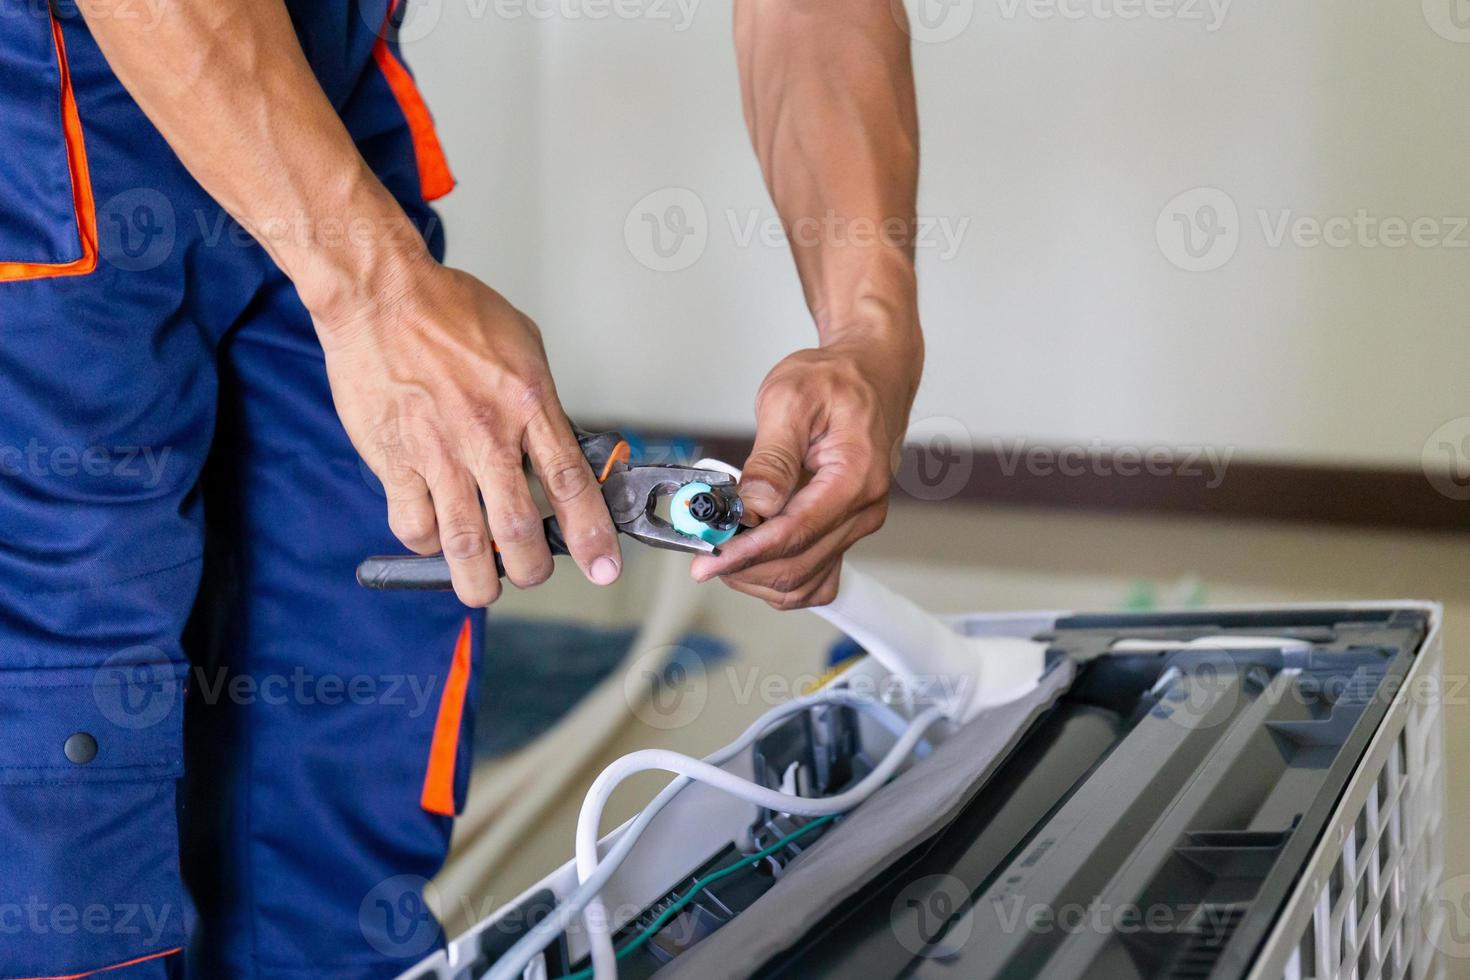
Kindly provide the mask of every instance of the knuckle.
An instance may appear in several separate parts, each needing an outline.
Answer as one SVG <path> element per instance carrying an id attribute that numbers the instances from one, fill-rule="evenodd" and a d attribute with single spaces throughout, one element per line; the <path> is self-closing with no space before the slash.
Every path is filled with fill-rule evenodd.
<path id="1" fill-rule="evenodd" d="M 518 546 L 534 542 L 541 534 L 541 520 L 538 514 L 527 512 L 508 512 L 496 516 L 492 521 L 497 541 L 504 545 Z"/>
<path id="2" fill-rule="evenodd" d="M 534 568 L 518 571 L 514 574 L 508 576 L 514 585 L 522 589 L 534 588 L 544 583 L 552 576 L 554 569 L 554 564 L 549 558 L 545 561 L 537 563 Z"/>
<path id="3" fill-rule="evenodd" d="M 856 481 L 836 485 L 832 488 L 830 499 L 835 509 L 835 516 L 841 519 L 852 517 L 872 504 L 867 498 L 863 488 Z"/>
<path id="4" fill-rule="evenodd" d="M 542 332 L 538 324 L 530 317 L 522 313 L 520 316 L 520 320 L 524 329 L 539 342 L 542 338 Z"/>
<path id="5" fill-rule="evenodd" d="M 793 597 L 803 593 L 811 583 L 814 570 L 809 562 L 792 560 L 782 563 L 766 576 L 765 584 L 771 591 Z"/>
<path id="6" fill-rule="evenodd" d="M 870 472 L 863 485 L 863 498 L 867 503 L 886 506 L 891 487 L 891 477 L 887 471 L 880 468 L 874 467 Z"/>
<path id="7" fill-rule="evenodd" d="M 444 554 L 449 559 L 461 561 L 476 559 L 486 553 L 488 541 L 483 531 L 461 524 L 456 524 L 441 540 Z"/>
<path id="8" fill-rule="evenodd" d="M 514 405 L 522 416 L 539 411 L 544 402 L 550 389 L 546 379 L 535 375 L 526 376 L 516 375 L 509 381 L 508 390 L 510 404 Z"/>
<path id="9" fill-rule="evenodd" d="M 543 485 L 547 494 L 554 502 L 563 503 L 573 500 L 583 494 L 591 485 L 592 476 L 585 460 L 581 455 L 559 454 L 550 460 L 544 471 Z"/>
<path id="10" fill-rule="evenodd" d="M 769 586 L 772 590 L 788 597 L 794 596 L 802 584 L 800 576 L 791 571 L 783 571 L 777 575 L 770 581 Z"/>
<path id="11" fill-rule="evenodd" d="M 889 509 L 887 500 L 882 500 L 870 507 L 859 516 L 857 526 L 861 536 L 871 535 L 883 527 L 886 522 Z"/>
<path id="12" fill-rule="evenodd" d="M 753 470 L 762 473 L 773 474 L 785 479 L 794 481 L 800 471 L 800 464 L 792 453 L 782 448 L 768 446 L 756 450 L 750 457 L 745 467 L 747 471 Z"/>
<path id="13" fill-rule="evenodd" d="M 390 529 L 397 538 L 412 547 L 416 544 L 423 544 L 433 539 L 437 528 L 432 514 L 401 508 L 394 508 L 388 515 Z"/>
<path id="14" fill-rule="evenodd" d="M 768 600 L 768 604 L 773 608 L 779 611 L 792 611 L 804 607 L 804 601 L 802 596 L 792 593 L 782 593 Z"/>
<path id="15" fill-rule="evenodd" d="M 758 410 L 778 410 L 794 402 L 801 397 L 803 386 L 800 380 L 803 374 L 793 369 L 793 364 L 789 360 L 778 365 L 762 382 L 757 392 L 756 405 Z"/>

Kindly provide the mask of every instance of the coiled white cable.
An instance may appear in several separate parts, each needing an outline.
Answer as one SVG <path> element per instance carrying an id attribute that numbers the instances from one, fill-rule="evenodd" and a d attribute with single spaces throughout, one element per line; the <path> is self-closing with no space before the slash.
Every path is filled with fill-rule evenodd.
<path id="1" fill-rule="evenodd" d="M 487 974 L 487 980 L 514 980 L 522 975 L 526 967 L 546 946 L 567 929 L 597 895 L 625 861 L 653 819 L 675 796 L 693 781 L 681 775 L 666 786 L 619 836 L 591 874 L 547 916 L 500 957 Z M 839 688 L 817 692 L 774 707 L 749 726 L 736 740 L 706 757 L 705 761 L 717 765 L 727 762 L 746 749 L 776 723 L 810 708 L 821 706 L 852 706 L 871 716 L 896 736 L 903 734 L 910 723 L 890 707 L 865 695 Z"/>
<path id="2" fill-rule="evenodd" d="M 831 797 L 808 798 L 775 791 L 735 775 L 706 762 L 668 750 L 656 749 L 640 750 L 619 758 L 601 773 L 588 792 L 580 812 L 576 834 L 576 861 L 579 878 L 586 882 L 596 870 L 598 863 L 597 835 L 606 802 L 619 784 L 631 775 L 648 770 L 663 770 L 710 785 L 761 807 L 775 811 L 814 817 L 844 812 L 858 806 L 890 779 L 930 726 L 945 717 L 943 710 L 935 705 L 919 713 L 876 767 L 854 787 Z M 595 895 L 587 904 L 586 917 L 595 980 L 615 980 L 617 974 L 616 955 L 605 907 Z"/>
<path id="3" fill-rule="evenodd" d="M 545 932 L 532 931 L 495 965 L 491 980 L 511 980 L 576 914 L 575 902 L 583 902 L 595 980 L 615 980 L 618 967 L 606 910 L 599 891 L 659 810 L 692 780 L 701 781 L 767 809 L 806 816 L 824 816 L 852 809 L 885 784 L 933 723 L 946 716 L 962 723 L 987 706 L 1011 700 L 1033 687 L 1044 666 L 1045 644 L 999 637 L 965 638 L 910 603 L 852 569 L 845 569 L 838 597 L 830 606 L 814 610 L 855 639 L 909 687 L 911 696 L 922 692 L 922 681 L 951 681 L 957 686 L 941 704 L 920 712 L 877 767 L 855 787 L 830 798 L 804 798 L 771 790 L 717 768 L 747 736 L 769 724 L 764 716 L 736 743 L 705 761 L 665 750 L 642 750 L 617 760 L 595 780 L 580 811 L 576 837 L 576 866 L 581 885 L 544 924 Z M 667 770 L 678 776 L 637 818 L 601 863 L 598 858 L 597 835 L 607 798 L 631 774 L 650 770 Z M 741 470 L 717 460 L 702 459 L 695 466 L 720 469 L 738 480 Z"/>

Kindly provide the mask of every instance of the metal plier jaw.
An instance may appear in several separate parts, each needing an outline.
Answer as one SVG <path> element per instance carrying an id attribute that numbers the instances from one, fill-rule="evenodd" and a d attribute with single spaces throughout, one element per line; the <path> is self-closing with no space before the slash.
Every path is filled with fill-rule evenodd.
<path id="1" fill-rule="evenodd" d="M 617 432 L 588 433 L 577 429 L 578 442 L 597 480 L 617 531 L 657 548 L 700 554 L 717 554 L 719 547 L 697 536 L 682 533 L 655 512 L 661 499 L 672 496 L 691 484 L 705 484 L 724 507 L 729 522 L 725 527 L 738 530 L 740 503 L 734 478 L 722 470 L 672 465 L 630 465 L 628 442 Z M 442 556 L 395 555 L 367 558 L 357 566 L 357 580 L 363 587 L 385 590 L 447 591 L 452 588 L 448 564 Z M 542 523 L 552 555 L 564 555 L 570 553 L 556 517 L 547 517 Z M 504 564 L 497 547 L 495 557 L 497 572 L 504 578 Z"/>
<path id="2" fill-rule="evenodd" d="M 681 532 L 655 513 L 660 499 L 672 496 L 685 486 L 694 483 L 706 484 L 714 491 L 737 501 L 735 479 L 724 471 L 673 465 L 641 465 L 615 469 L 603 482 L 603 495 L 618 531 L 654 547 L 700 554 L 718 554 L 718 547 L 702 539 Z"/>

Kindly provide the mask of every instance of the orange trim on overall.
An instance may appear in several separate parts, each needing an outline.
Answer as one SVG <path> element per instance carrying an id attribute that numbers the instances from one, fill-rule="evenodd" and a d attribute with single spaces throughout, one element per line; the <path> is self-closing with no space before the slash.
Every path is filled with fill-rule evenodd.
<path id="1" fill-rule="evenodd" d="M 372 53 L 407 121 L 418 167 L 422 195 L 426 201 L 433 201 L 448 194 L 456 184 L 436 133 L 431 114 L 411 75 L 393 53 L 387 41 L 393 15 L 402 0 L 391 0 L 388 13 Z"/>
<path id="2" fill-rule="evenodd" d="M 82 978 L 94 976 L 110 971 L 128 967 L 182 952 L 182 946 L 150 954 L 123 962 L 114 964 L 85 972 L 45 977 L 25 978 L 23 980 L 78 980 Z"/>
<path id="3" fill-rule="evenodd" d="M 454 789 L 457 753 L 460 740 L 461 725 L 471 670 L 472 631 L 470 618 L 466 616 L 456 643 L 450 668 L 441 696 L 420 802 L 423 809 L 444 816 L 456 816 Z"/>
<path id="4" fill-rule="evenodd" d="M 51 18 L 53 38 L 59 67 L 61 116 L 78 233 L 82 254 L 78 259 L 67 263 L 44 263 L 0 262 L 0 282 L 90 274 L 96 269 L 98 254 L 98 240 L 96 212 L 82 129 L 72 86 L 61 26 L 53 11 Z"/>

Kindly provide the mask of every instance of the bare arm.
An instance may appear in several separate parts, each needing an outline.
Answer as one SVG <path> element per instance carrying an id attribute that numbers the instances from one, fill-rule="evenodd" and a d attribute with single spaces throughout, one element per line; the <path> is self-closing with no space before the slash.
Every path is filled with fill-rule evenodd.
<path id="1" fill-rule="evenodd" d="M 877 529 L 886 513 L 892 453 L 903 434 L 922 367 L 923 345 L 917 310 L 912 241 L 915 222 L 918 134 L 909 40 L 899 6 L 887 0 L 735 0 L 735 31 L 746 121 L 770 191 L 785 226 L 820 344 L 787 357 L 767 377 L 757 397 L 757 444 L 743 471 L 742 498 L 763 525 L 734 539 L 718 558 L 698 558 L 692 570 L 698 579 L 721 575 L 729 585 L 783 608 L 826 603 L 835 595 L 841 556 L 853 542 Z"/>
<path id="2" fill-rule="evenodd" d="M 531 586 L 551 574 L 551 559 L 521 463 L 528 454 L 562 521 L 573 555 L 589 578 L 604 584 L 616 579 L 621 561 L 611 522 L 558 401 L 536 326 L 498 294 L 471 277 L 434 262 L 406 214 L 369 169 L 310 69 L 281 0 L 168 0 L 157 25 L 113 16 L 106 0 L 80 0 L 81 11 L 115 73 L 201 185 L 252 233 L 295 285 L 323 340 L 336 408 L 354 444 L 386 486 L 390 526 L 409 548 L 425 553 L 444 550 L 460 597 L 474 606 L 492 602 L 500 590 L 489 543 L 492 531 L 513 582 Z M 324 233 L 345 217 L 370 235 Z M 478 502 L 483 492 L 490 527 Z"/>

